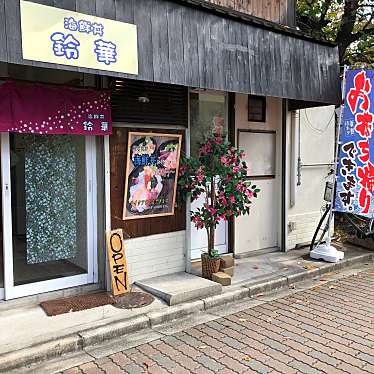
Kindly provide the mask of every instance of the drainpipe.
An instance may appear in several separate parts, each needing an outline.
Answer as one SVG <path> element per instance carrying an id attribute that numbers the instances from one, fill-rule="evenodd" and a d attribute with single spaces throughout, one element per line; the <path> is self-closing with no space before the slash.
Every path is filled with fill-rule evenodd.
<path id="1" fill-rule="evenodd" d="M 297 169 L 297 186 L 300 186 L 301 184 L 301 170 L 303 165 L 301 159 L 301 113 L 299 109 L 298 114 L 298 150 Z"/>
<path id="2" fill-rule="evenodd" d="M 290 182 L 290 206 L 293 207 L 296 202 L 296 190 L 297 164 L 297 127 L 296 129 L 297 124 L 298 114 L 296 110 L 291 112 L 291 159 Z"/>
<path id="3" fill-rule="evenodd" d="M 282 152 L 281 169 L 281 241 L 280 250 L 286 253 L 287 245 L 286 247 L 287 235 L 287 178 L 286 174 L 287 170 L 287 121 L 288 103 L 288 99 L 282 99 L 282 131 L 281 148 Z"/>

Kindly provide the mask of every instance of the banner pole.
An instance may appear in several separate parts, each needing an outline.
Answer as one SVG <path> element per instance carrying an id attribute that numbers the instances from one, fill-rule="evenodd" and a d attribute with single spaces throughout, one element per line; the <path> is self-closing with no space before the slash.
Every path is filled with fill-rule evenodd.
<path id="1" fill-rule="evenodd" d="M 340 109 L 336 139 L 334 160 L 333 169 L 333 180 L 330 210 L 327 223 L 328 227 L 326 242 L 325 244 L 321 244 L 315 247 L 310 253 L 310 257 L 316 259 L 322 259 L 329 262 L 337 262 L 344 258 L 344 252 L 338 250 L 334 247 L 331 244 L 332 235 L 331 230 L 331 222 L 334 215 L 333 208 L 334 210 L 334 204 L 336 187 L 337 175 L 336 176 L 339 159 L 340 134 L 341 130 L 344 104 L 346 83 L 346 73 L 348 69 L 348 65 L 344 65 L 343 79 L 342 86 L 342 103 Z"/>
<path id="2" fill-rule="evenodd" d="M 336 187 L 337 175 L 336 176 L 339 158 L 340 135 L 342 123 L 345 94 L 346 82 L 346 72 L 348 69 L 347 65 L 344 65 L 343 81 L 342 86 L 342 103 L 340 107 L 340 111 L 339 115 L 337 132 L 335 148 L 335 155 L 333 171 L 333 175 L 332 196 L 330 210 L 328 220 L 328 235 L 326 241 L 326 245 L 329 246 L 331 245 L 331 236 L 332 236 L 330 227 L 332 219 L 334 216 L 334 204 Z"/>

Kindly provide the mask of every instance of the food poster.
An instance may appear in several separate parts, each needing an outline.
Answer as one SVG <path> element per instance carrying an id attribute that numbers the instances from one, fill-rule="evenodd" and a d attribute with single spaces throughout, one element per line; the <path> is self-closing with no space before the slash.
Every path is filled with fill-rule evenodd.
<path id="1" fill-rule="evenodd" d="M 127 163 L 125 177 L 125 191 L 124 195 L 123 220 L 151 217 L 173 215 L 176 195 L 177 180 L 181 146 L 182 135 L 172 134 L 149 133 L 137 132 L 128 132 L 128 139 Z"/>

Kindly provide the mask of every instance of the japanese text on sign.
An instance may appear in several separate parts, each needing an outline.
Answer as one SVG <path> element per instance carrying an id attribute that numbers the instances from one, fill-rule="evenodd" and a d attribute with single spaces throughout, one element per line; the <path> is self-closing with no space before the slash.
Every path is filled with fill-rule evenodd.
<path id="1" fill-rule="evenodd" d="M 118 229 L 112 231 L 107 234 L 107 245 L 109 262 L 112 280 L 112 293 L 115 295 L 119 295 L 129 291 L 129 286 L 127 268 L 126 260 L 125 256 L 123 234 L 122 229 Z"/>
<path id="2" fill-rule="evenodd" d="M 346 74 L 346 82 L 345 103 L 343 111 L 342 126 L 340 137 L 341 146 L 339 156 L 335 210 L 374 217 L 374 205 L 372 196 L 374 189 L 374 164 L 371 157 L 372 151 L 372 143 L 373 121 L 374 119 L 372 103 L 374 99 L 374 90 L 372 90 L 374 79 L 374 70 L 349 70 Z"/>
<path id="3" fill-rule="evenodd" d="M 137 47 L 137 30 L 135 25 L 83 14 L 21 0 L 22 51 L 25 59 L 98 69 L 134 74 L 138 74 Z"/>

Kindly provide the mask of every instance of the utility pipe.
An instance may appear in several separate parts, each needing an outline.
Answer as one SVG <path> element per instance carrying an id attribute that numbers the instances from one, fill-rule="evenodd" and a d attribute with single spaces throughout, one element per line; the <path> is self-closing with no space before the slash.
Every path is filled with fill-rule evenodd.
<path id="1" fill-rule="evenodd" d="M 298 114 L 296 110 L 291 111 L 291 156 L 290 179 L 290 207 L 294 206 L 296 202 L 296 188 L 297 166 L 297 120 Z"/>
<path id="2" fill-rule="evenodd" d="M 300 186 L 301 184 L 301 170 L 302 166 L 301 155 L 301 113 L 299 109 L 298 114 L 298 150 L 297 169 L 297 186 Z"/>

